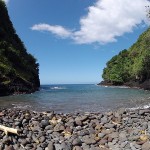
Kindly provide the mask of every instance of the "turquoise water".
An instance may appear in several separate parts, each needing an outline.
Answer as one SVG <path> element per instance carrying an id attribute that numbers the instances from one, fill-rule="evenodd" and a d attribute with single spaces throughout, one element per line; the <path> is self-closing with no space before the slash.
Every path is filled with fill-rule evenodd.
<path id="1" fill-rule="evenodd" d="M 140 107 L 149 107 L 150 101 L 150 91 L 147 91 L 122 87 L 106 87 L 98 86 L 90 84 L 91 85 L 42 85 L 40 91 L 38 91 L 32 94 L 22 95 L 8 96 L 4 97 L 0 97 L 0 107 L 10 107 L 30 109 L 38 111 L 53 110 L 56 112 L 62 112 L 66 113 L 71 112 L 102 112 L 106 111 L 115 110 L 119 108 L 132 108 L 132 109 Z"/>

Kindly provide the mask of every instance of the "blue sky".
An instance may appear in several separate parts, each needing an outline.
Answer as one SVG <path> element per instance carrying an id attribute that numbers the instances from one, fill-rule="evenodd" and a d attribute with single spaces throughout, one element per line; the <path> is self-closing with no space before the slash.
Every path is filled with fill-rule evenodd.
<path id="1" fill-rule="evenodd" d="M 25 45 L 29 53 L 33 54 L 37 59 L 40 66 L 40 76 L 41 84 L 50 84 L 93 83 L 99 83 L 102 79 L 101 75 L 107 61 L 113 56 L 119 53 L 121 50 L 129 48 L 137 39 L 140 34 L 147 29 L 146 11 L 145 7 L 150 3 L 148 0 L 136 0 L 132 1 L 128 0 L 43 0 L 7 0 L 8 11 L 12 22 L 17 33 Z"/>

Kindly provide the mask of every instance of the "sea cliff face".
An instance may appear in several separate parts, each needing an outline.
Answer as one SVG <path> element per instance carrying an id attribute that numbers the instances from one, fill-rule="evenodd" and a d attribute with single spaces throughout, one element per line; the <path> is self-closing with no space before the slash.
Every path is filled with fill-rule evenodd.
<path id="1" fill-rule="evenodd" d="M 5 3 L 1 0 L 0 1 L 0 16 L 1 20 L 0 27 L 0 96 L 8 95 L 10 94 L 17 93 L 15 94 L 24 93 L 30 93 L 35 91 L 39 89 L 40 84 L 39 75 L 39 65 L 36 61 L 36 60 L 32 55 L 28 53 L 23 43 L 17 34 L 9 17 L 7 9 Z"/>
<path id="2" fill-rule="evenodd" d="M 150 90 L 150 28 L 149 28 L 142 34 L 141 34 L 136 43 L 134 43 L 127 51 L 126 49 L 121 51 L 119 54 L 113 57 L 112 58 L 112 59 L 107 62 L 106 67 L 107 68 L 104 68 L 102 76 L 104 80 L 104 81 L 101 82 L 100 85 L 124 85 L 132 87 L 137 87 L 142 88 L 148 90 Z"/>

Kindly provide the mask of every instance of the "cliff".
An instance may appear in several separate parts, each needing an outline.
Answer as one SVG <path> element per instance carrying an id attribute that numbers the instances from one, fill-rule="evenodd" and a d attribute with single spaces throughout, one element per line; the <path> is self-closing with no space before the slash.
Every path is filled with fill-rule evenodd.
<path id="1" fill-rule="evenodd" d="M 0 1 L 0 16 L 1 20 L 0 25 L 0 96 L 7 95 L 15 93 L 30 93 L 35 91 L 39 89 L 40 84 L 39 77 L 39 65 L 36 61 L 36 60 L 32 55 L 28 53 L 23 43 L 17 34 L 9 17 L 7 9 L 5 3 L 1 0 Z"/>
<path id="2" fill-rule="evenodd" d="M 146 89 L 150 90 L 150 28 L 149 28 L 142 34 L 141 34 L 136 43 L 134 43 L 127 51 L 126 49 L 121 51 L 119 54 L 113 57 L 112 58 L 112 59 L 107 62 L 106 67 L 107 68 L 104 68 L 102 76 L 104 80 L 99 84 L 104 85 L 126 85 L 132 87 L 137 87 Z"/>

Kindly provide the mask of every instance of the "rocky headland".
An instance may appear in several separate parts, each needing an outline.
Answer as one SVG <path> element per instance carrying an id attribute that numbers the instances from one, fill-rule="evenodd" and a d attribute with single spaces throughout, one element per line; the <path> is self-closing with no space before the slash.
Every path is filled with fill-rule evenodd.
<path id="1" fill-rule="evenodd" d="M 6 127 L 12 128 L 17 130 L 17 134 L 10 133 L 5 130 L 6 132 L 0 131 L 0 149 L 9 150 L 72 150 L 150 150 L 150 109 L 131 110 L 127 110 L 121 109 L 115 112 L 97 113 L 72 114 L 57 114 L 53 112 L 36 112 L 27 110 L 7 109 L 2 109 L 0 112 L 0 129 L 3 130 L 1 126 Z"/>
<path id="2" fill-rule="evenodd" d="M 143 82 L 137 81 L 131 81 L 120 84 L 121 83 L 115 83 L 107 81 L 102 81 L 99 83 L 98 84 L 98 85 L 103 86 L 122 86 L 123 88 L 123 86 L 131 88 L 136 88 L 146 90 L 150 90 L 150 80 L 147 80 Z"/>
<path id="3" fill-rule="evenodd" d="M 15 94 L 31 93 L 34 92 L 38 90 L 40 86 L 39 73 L 39 65 L 37 62 L 36 58 L 30 54 L 28 52 L 24 44 L 20 38 L 17 34 L 10 19 L 5 2 L 1 0 L 0 1 L 0 16 L 1 20 L 0 29 L 0 96 Z"/>
<path id="4" fill-rule="evenodd" d="M 141 88 L 146 90 L 150 90 L 150 29 L 149 27 L 146 31 L 141 34 L 137 40 L 130 48 L 120 51 L 118 55 L 113 56 L 106 64 L 106 66 L 103 70 L 103 72 L 102 77 L 104 81 L 101 82 L 100 85 L 104 85 L 109 86 L 113 85 L 114 86 L 123 86 L 136 87 Z"/>

